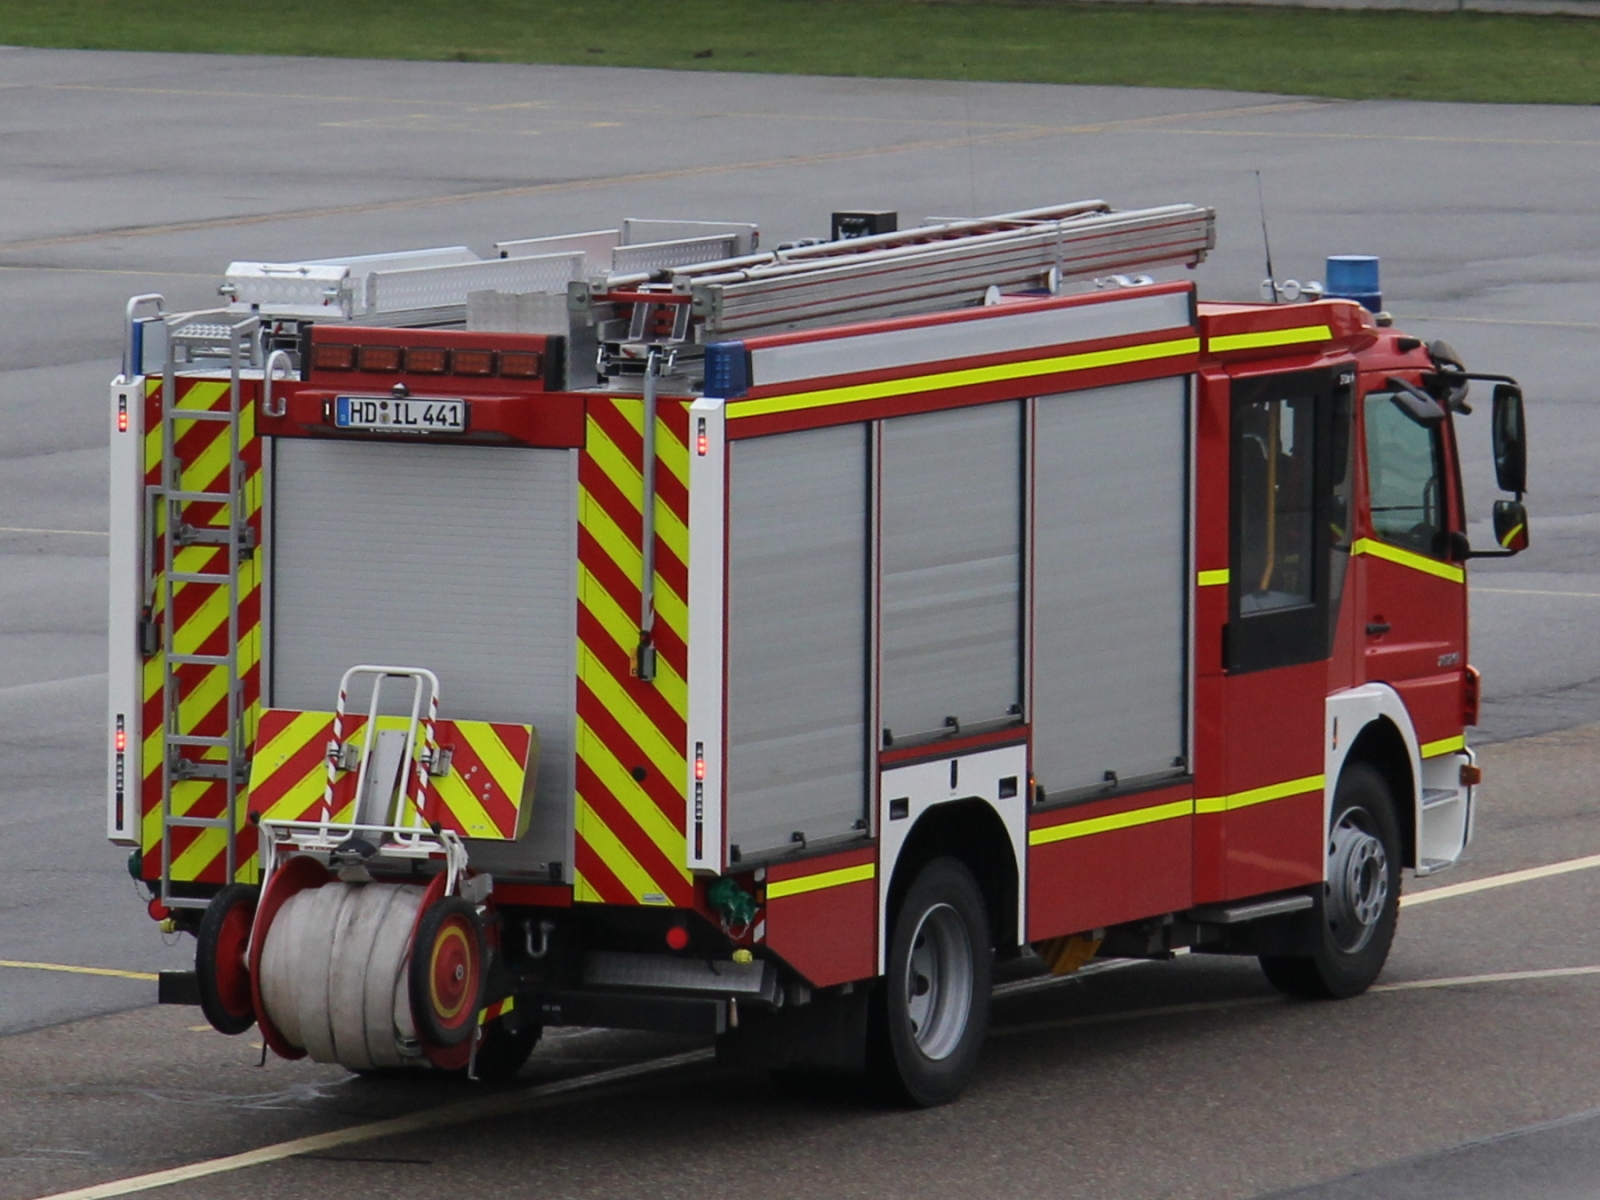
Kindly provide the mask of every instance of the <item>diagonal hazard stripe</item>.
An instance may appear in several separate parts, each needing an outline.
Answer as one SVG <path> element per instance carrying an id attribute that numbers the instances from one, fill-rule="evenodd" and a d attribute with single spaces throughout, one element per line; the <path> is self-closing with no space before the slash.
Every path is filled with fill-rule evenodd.
<path id="1" fill-rule="evenodd" d="M 579 680 L 590 689 L 596 699 L 635 741 L 654 769 L 660 771 L 669 778 L 676 778 L 685 768 L 686 761 L 683 750 L 672 743 L 658 726 L 647 718 L 632 698 L 595 657 L 586 645 L 579 644 Z"/>
<path id="2" fill-rule="evenodd" d="M 628 660 L 638 639 L 637 626 L 613 596 L 596 582 L 586 566 L 580 565 L 580 595 L 586 613 L 610 641 L 625 664 Z M 656 675 L 653 686 L 680 721 L 686 720 L 687 708 L 686 684 L 665 655 L 658 655 Z M 581 629 L 584 641 L 598 653 L 591 630 Z"/>
<path id="3" fill-rule="evenodd" d="M 675 859 L 649 839 L 619 802 L 609 787 L 596 774 L 587 760 L 580 758 L 577 765 L 577 790 L 585 796 L 595 817 L 602 822 L 657 886 L 657 890 L 670 902 L 687 903 L 693 896 L 688 877 L 678 863 L 684 858 L 681 849 Z"/>
<path id="4" fill-rule="evenodd" d="M 637 579 L 641 570 L 642 560 L 638 547 L 616 523 L 605 509 L 589 496 L 586 489 L 580 488 L 580 513 L 584 528 L 593 537 L 596 544 L 628 578 Z M 658 619 L 666 622 L 676 630 L 687 630 L 687 605 L 657 571 L 656 600 Z"/>
<path id="5" fill-rule="evenodd" d="M 592 501 L 605 509 L 620 528 L 624 528 L 629 541 L 637 545 L 643 533 L 639 515 L 642 511 L 642 483 L 638 472 L 614 445 L 592 424 L 587 455 L 596 469 L 581 472 L 582 482 Z M 677 586 L 685 574 L 688 550 L 688 534 L 685 520 L 671 510 L 665 498 L 658 492 L 656 504 L 656 536 L 675 561 L 661 573 L 669 575 Z"/>
<path id="6" fill-rule="evenodd" d="M 688 491 L 687 412 L 684 406 L 664 403 L 658 408 L 656 453 L 659 467 L 657 474 L 657 489 L 680 517 L 686 516 Z M 589 409 L 590 417 L 598 423 L 606 438 L 620 450 L 635 478 L 640 474 L 632 465 L 643 461 L 643 402 L 612 401 L 608 404 L 592 404 Z"/>
<path id="7" fill-rule="evenodd" d="M 683 830 L 633 779 L 628 769 L 588 721 L 580 719 L 577 728 L 580 755 L 596 778 L 666 859 L 671 869 L 687 880 L 689 876 L 686 869 L 677 865 L 684 856 L 685 836 Z"/>
<path id="8" fill-rule="evenodd" d="M 591 583 L 606 594 L 607 601 L 619 608 L 631 626 L 634 614 L 638 612 L 640 595 L 636 580 L 630 580 L 609 556 L 603 551 L 587 529 L 580 529 L 578 538 L 580 563 L 587 578 L 580 578 L 580 600 L 587 602 Z M 686 672 L 687 647 L 680 630 L 668 621 L 658 617 L 654 631 L 654 640 L 661 654 L 669 658 L 680 677 Z M 638 636 L 632 632 L 621 643 L 630 658 Z M 631 675 L 632 666 L 624 666 L 621 675 Z"/>
<path id="9" fill-rule="evenodd" d="M 632 901 L 649 903 L 646 897 L 661 896 L 659 903 L 665 903 L 665 893 L 648 874 L 610 828 L 595 812 L 581 791 L 576 797 L 576 818 L 577 832 L 617 879 Z"/>

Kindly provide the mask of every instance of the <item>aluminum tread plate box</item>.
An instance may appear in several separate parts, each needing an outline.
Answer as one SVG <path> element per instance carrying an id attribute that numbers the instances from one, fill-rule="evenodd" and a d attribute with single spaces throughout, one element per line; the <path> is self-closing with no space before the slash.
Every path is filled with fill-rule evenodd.
<path id="1" fill-rule="evenodd" d="M 1171 378 L 1039 398 L 1035 418 L 1035 511 L 1054 516 L 1038 521 L 1035 533 L 1034 765 L 1038 781 L 1051 793 L 1104 785 L 1107 770 L 1123 780 L 1171 772 L 1187 741 L 1188 390 L 1186 378 Z"/>
<path id="2" fill-rule="evenodd" d="M 510 848 L 492 851 L 498 868 L 569 859 L 576 637 L 576 454 L 571 450 L 498 448 L 281 438 L 275 440 L 272 541 L 271 688 L 276 707 L 321 710 L 333 704 L 343 670 L 359 662 L 428 667 L 440 678 L 440 712 L 443 717 L 533 724 L 541 742 L 532 827 L 510 861 L 501 861 Z M 364 710 L 367 696 L 350 696 L 351 710 Z"/>
<path id="3" fill-rule="evenodd" d="M 848 832 L 865 813 L 867 613 L 868 463 L 866 427 L 851 425 L 737 441 L 730 446 L 728 562 L 727 738 L 728 840 L 746 854 L 786 843 L 797 830 L 814 839 Z"/>
<path id="4" fill-rule="evenodd" d="M 1023 405 L 1018 401 L 893 418 L 883 423 L 881 457 L 881 723 L 897 740 L 944 731 L 951 716 L 964 727 L 1007 719 L 1021 701 L 1022 464 Z"/>

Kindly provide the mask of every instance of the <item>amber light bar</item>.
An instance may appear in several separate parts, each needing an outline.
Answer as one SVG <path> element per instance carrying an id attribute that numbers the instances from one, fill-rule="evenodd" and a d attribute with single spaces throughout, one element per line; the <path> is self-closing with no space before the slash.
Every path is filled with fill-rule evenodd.
<path id="1" fill-rule="evenodd" d="M 460 348 L 452 350 L 438 347 L 401 347 L 389 345 L 354 345 L 338 343 L 324 343 L 313 346 L 311 368 L 320 371 L 360 371 L 370 373 L 450 374 L 472 377 L 490 377 L 497 374 L 503 378 L 538 379 L 543 374 L 543 355 L 537 351 L 472 349 Z"/>

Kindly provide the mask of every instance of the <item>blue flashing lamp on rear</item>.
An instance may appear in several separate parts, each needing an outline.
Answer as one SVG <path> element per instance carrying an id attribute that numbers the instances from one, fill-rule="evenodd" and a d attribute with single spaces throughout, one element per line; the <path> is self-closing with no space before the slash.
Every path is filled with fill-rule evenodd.
<path id="1" fill-rule="evenodd" d="M 705 347 L 705 369 L 704 394 L 710 398 L 735 399 L 745 394 L 751 385 L 750 356 L 742 341 L 711 343 Z"/>
<path id="2" fill-rule="evenodd" d="M 1375 314 L 1382 310 L 1382 297 L 1379 279 L 1379 258 L 1375 256 L 1355 255 L 1328 256 L 1325 297 L 1354 300 Z"/>

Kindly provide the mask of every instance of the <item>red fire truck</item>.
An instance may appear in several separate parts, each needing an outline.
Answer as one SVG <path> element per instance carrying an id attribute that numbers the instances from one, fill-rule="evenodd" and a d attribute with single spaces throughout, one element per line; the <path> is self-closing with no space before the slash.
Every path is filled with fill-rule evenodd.
<path id="1" fill-rule="evenodd" d="M 884 214 L 848 214 L 834 236 L 762 251 L 753 225 L 640 222 L 563 237 L 287 264 L 233 263 L 217 311 L 171 314 L 151 295 L 130 301 L 125 367 L 111 388 L 109 823 L 158 920 L 197 936 L 196 971 L 162 977 L 163 1000 L 198 1003 L 219 1031 L 259 1030 L 273 1052 L 366 1070 L 420 1065 L 500 1078 L 519 1070 L 546 1025 L 573 1024 L 714 1034 L 726 1061 L 794 1071 L 862 1071 L 905 1103 L 949 1101 L 971 1076 L 985 1035 L 994 961 L 1032 953 L 1061 973 L 1098 956 L 1255 955 L 1276 987 L 1302 996 L 1354 996 L 1378 976 L 1394 932 L 1403 867 L 1424 875 L 1456 860 L 1473 830 L 1478 675 L 1467 662 L 1466 559 L 1526 546 L 1523 398 L 1513 379 L 1467 372 L 1455 352 L 1393 330 L 1370 283 L 1268 303 L 1200 303 L 1192 284 L 1133 273 L 1196 265 L 1214 245 L 1213 212 L 1189 205 L 1121 212 L 1097 201 L 898 230 Z M 1472 380 L 1492 383 L 1497 547 L 1469 546 L 1454 426 Z"/>

